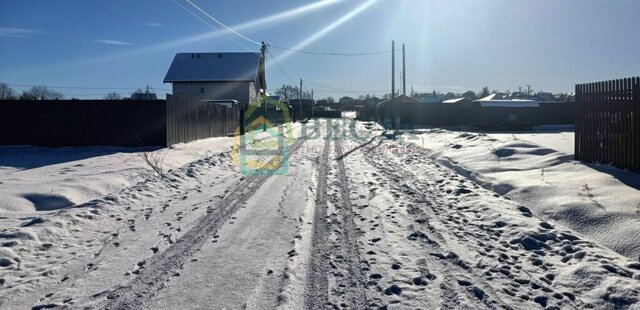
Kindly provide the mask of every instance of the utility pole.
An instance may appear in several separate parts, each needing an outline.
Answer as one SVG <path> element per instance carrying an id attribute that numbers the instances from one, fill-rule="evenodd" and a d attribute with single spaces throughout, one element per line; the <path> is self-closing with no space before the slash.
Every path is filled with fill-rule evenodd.
<path id="1" fill-rule="evenodd" d="M 395 96 L 395 43 L 396 42 L 392 41 L 392 70 L 391 74 L 392 78 L 392 90 L 390 99 L 393 99 Z"/>
<path id="2" fill-rule="evenodd" d="M 266 131 L 267 127 L 267 107 L 266 90 L 266 86 L 261 84 L 260 92 L 260 96 L 259 100 L 263 101 L 262 102 L 263 108 L 263 131 Z M 259 70 L 261 70 L 264 74 L 264 64 L 266 57 L 265 53 L 267 49 L 267 46 L 263 40 L 261 43 L 261 65 Z M 261 76 L 265 76 L 262 73 Z M 261 83 L 262 84 L 262 80 Z"/>
<path id="3" fill-rule="evenodd" d="M 311 89 L 311 106 L 312 104 L 311 109 L 311 118 L 313 118 L 314 108 L 315 101 L 314 100 L 314 91 L 315 90 Z"/>
<path id="4" fill-rule="evenodd" d="M 403 69 L 402 68 L 403 76 L 403 96 L 407 97 L 406 96 L 406 75 L 405 56 L 405 45 L 403 42 L 402 47 L 402 51 Z"/>
<path id="5" fill-rule="evenodd" d="M 267 88 L 265 74 L 266 50 L 267 51 L 268 46 L 263 40 L 261 43 L 261 60 L 259 65 L 260 79 L 260 84 L 261 93 L 266 96 Z"/>
<path id="6" fill-rule="evenodd" d="M 300 79 L 299 97 L 300 101 L 299 103 L 300 107 L 299 106 L 300 113 L 301 118 L 302 116 L 302 108 L 303 98 L 302 100 L 303 92 L 303 81 L 304 80 Z"/>

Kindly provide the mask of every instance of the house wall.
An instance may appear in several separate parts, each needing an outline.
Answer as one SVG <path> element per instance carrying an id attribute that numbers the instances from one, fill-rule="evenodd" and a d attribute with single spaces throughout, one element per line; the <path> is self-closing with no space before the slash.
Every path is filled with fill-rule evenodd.
<path id="1" fill-rule="evenodd" d="M 173 83 L 173 95 L 194 98 L 198 100 L 229 99 L 233 99 L 238 100 L 241 106 L 246 106 L 252 101 L 256 100 L 258 96 L 254 86 L 254 82 L 238 81 L 222 81 L 220 82 L 179 82 Z M 200 92 L 204 87 L 204 93 Z"/>

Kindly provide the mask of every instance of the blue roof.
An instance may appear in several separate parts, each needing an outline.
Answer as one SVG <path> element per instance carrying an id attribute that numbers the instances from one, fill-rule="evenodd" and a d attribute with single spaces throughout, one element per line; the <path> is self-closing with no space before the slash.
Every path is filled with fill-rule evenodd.
<path id="1" fill-rule="evenodd" d="M 164 79 L 164 83 L 171 82 L 196 82 L 219 81 L 255 81 L 257 76 L 261 57 L 259 53 L 177 53 Z"/>

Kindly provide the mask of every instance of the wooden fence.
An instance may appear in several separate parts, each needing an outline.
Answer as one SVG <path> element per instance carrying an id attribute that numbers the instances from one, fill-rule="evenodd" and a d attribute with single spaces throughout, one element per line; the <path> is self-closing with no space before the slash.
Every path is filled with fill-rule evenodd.
<path id="1" fill-rule="evenodd" d="M 604 164 L 611 164 L 620 168 L 640 172 L 640 77 L 630 78 L 583 84 L 576 85 L 576 97 L 577 109 L 575 135 L 575 159 L 587 162 L 598 162 Z"/>
<path id="2" fill-rule="evenodd" d="M 11 101 L 0 101 L 0 145 L 28 145 L 54 147 L 67 146 L 121 146 L 128 147 L 151 146 L 163 146 L 166 140 L 165 107 L 165 100 L 59 100 L 25 101 L 9 100 Z"/>
<path id="3" fill-rule="evenodd" d="M 169 146 L 178 143 L 184 143 L 205 138 L 225 136 L 236 131 L 239 127 L 240 121 L 240 110 L 229 108 L 215 103 L 205 102 L 192 98 L 183 97 L 167 94 L 167 99 L 166 120 L 167 126 L 166 145 Z"/>

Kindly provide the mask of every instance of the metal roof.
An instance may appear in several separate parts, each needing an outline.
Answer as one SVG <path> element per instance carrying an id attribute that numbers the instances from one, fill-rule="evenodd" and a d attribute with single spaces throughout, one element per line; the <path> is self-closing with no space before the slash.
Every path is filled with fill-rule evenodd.
<path id="1" fill-rule="evenodd" d="M 420 104 L 421 102 L 413 98 L 409 97 L 405 95 L 400 95 L 395 97 L 379 103 L 376 106 L 376 108 L 380 108 L 387 105 L 394 104 L 392 105 L 398 104 L 411 103 L 415 104 L 416 103 Z"/>
<path id="2" fill-rule="evenodd" d="M 460 98 L 458 98 L 446 100 L 441 103 L 447 104 L 450 104 L 464 102 L 470 102 L 472 101 L 466 98 L 462 97 Z"/>
<path id="3" fill-rule="evenodd" d="M 198 82 L 221 81 L 255 81 L 257 76 L 261 57 L 259 53 L 177 53 L 166 75 L 164 82 Z"/>

